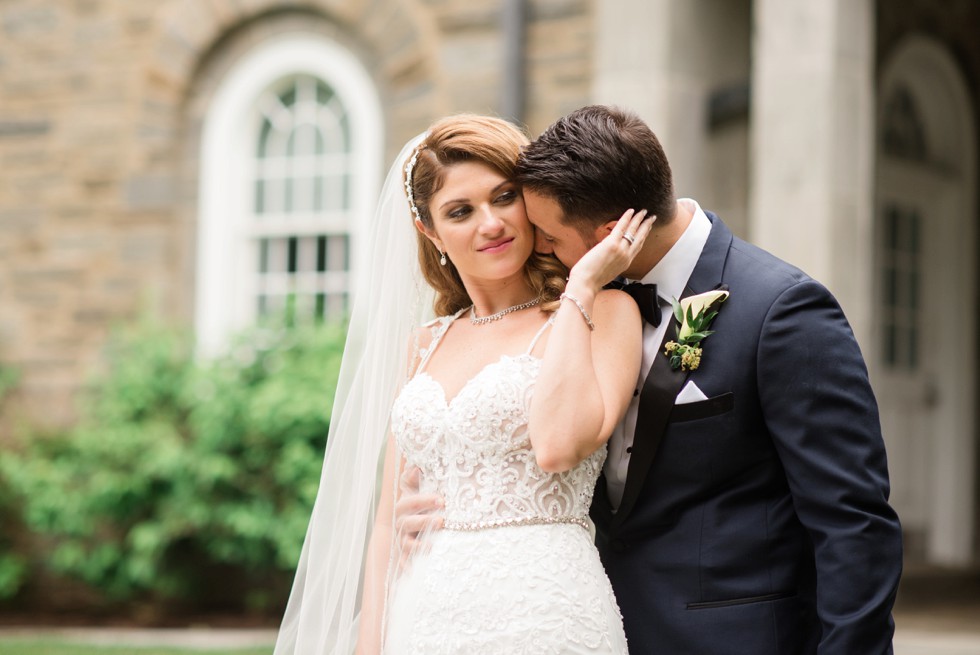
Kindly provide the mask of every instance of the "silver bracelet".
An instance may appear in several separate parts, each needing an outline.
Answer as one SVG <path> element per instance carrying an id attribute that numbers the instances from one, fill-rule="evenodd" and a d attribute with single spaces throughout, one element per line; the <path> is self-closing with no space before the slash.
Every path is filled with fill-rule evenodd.
<path id="1" fill-rule="evenodd" d="M 559 300 L 569 299 L 575 304 L 582 315 L 590 330 L 594 332 L 595 326 L 590 316 L 580 301 L 573 296 L 567 293 L 561 293 Z"/>

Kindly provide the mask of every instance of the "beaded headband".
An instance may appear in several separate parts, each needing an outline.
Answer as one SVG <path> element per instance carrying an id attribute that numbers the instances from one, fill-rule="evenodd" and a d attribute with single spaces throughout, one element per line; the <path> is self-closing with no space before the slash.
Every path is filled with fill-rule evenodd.
<path id="1" fill-rule="evenodd" d="M 426 146 L 422 142 L 414 151 L 412 156 L 407 163 L 404 170 L 405 174 L 405 187 L 410 209 L 415 218 L 421 220 L 420 214 L 418 208 L 415 203 L 414 194 L 412 184 L 414 168 L 417 162 L 421 150 Z"/>

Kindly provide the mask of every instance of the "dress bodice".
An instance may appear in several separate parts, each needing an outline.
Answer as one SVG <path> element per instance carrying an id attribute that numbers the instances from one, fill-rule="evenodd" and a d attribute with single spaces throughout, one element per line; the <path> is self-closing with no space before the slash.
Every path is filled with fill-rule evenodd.
<path id="1" fill-rule="evenodd" d="M 513 356 L 504 355 L 475 374 L 452 399 L 447 399 L 442 386 L 423 369 L 454 317 L 448 317 L 435 322 L 433 339 L 418 371 L 397 397 L 392 410 L 392 430 L 397 446 L 408 463 L 421 469 L 420 490 L 424 493 L 440 493 L 445 500 L 445 524 L 448 529 L 471 530 L 500 526 L 545 523 L 578 523 L 586 527 L 593 489 L 606 455 L 604 446 L 567 472 L 547 473 L 537 465 L 528 432 L 530 404 L 542 360 L 531 354 L 534 342 L 525 354 Z"/>

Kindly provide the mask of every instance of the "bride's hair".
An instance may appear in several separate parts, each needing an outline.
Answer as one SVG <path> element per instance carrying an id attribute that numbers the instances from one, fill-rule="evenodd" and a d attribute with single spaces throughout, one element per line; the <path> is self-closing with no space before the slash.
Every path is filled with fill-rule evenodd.
<path id="1" fill-rule="evenodd" d="M 433 220 L 428 207 L 432 197 L 443 185 L 447 168 L 463 162 L 477 162 L 489 167 L 511 180 L 522 148 L 529 144 L 527 136 L 517 127 L 503 119 L 469 114 L 462 114 L 441 119 L 432 125 L 413 156 L 415 164 L 406 168 L 406 188 L 410 190 L 418 218 L 427 229 L 433 229 Z M 441 254 L 437 248 L 421 231 L 417 231 L 418 255 L 423 276 L 436 292 L 434 308 L 437 315 L 451 315 L 472 303 L 455 266 L 450 261 L 444 266 L 440 264 Z M 568 270 L 553 256 L 533 252 L 524 267 L 525 277 L 533 291 L 541 298 L 543 310 L 554 311 L 565 285 Z"/>

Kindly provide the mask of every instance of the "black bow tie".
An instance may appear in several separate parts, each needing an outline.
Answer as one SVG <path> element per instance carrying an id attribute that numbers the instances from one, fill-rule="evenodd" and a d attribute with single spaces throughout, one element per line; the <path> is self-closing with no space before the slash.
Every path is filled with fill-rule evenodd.
<path id="1" fill-rule="evenodd" d="M 662 313 L 656 284 L 648 284 L 636 282 L 626 284 L 615 280 L 606 287 L 623 290 L 631 296 L 639 307 L 641 315 L 645 321 L 655 327 L 660 325 L 662 318 Z"/>

